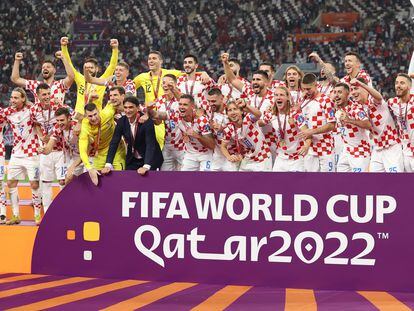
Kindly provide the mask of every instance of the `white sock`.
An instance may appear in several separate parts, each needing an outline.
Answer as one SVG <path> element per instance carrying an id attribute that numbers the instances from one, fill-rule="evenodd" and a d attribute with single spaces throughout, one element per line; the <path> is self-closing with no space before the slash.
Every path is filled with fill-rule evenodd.
<path id="1" fill-rule="evenodd" d="M 12 211 L 14 216 L 19 216 L 19 204 L 18 191 L 17 187 L 13 187 L 15 188 L 9 188 L 10 199 L 11 203 Z"/>
<path id="2" fill-rule="evenodd" d="M 0 215 L 6 215 L 6 198 L 4 189 L 4 185 L 2 181 L 0 181 Z"/>
<path id="3" fill-rule="evenodd" d="M 32 200 L 34 208 L 34 215 L 36 216 L 40 215 L 41 207 L 41 202 L 40 193 L 39 189 L 32 189 Z"/>
<path id="4" fill-rule="evenodd" d="M 44 211 L 46 213 L 47 210 L 52 202 L 52 183 L 48 182 L 43 182 L 42 185 L 42 199 Z"/>

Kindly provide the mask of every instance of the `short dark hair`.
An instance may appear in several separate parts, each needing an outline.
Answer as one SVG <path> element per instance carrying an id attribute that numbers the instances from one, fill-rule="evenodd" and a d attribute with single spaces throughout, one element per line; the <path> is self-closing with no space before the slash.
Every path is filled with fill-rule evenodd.
<path id="1" fill-rule="evenodd" d="M 357 61 L 361 62 L 361 57 L 358 53 L 353 51 L 350 51 L 346 53 L 345 56 L 354 56 L 359 60 Z"/>
<path id="2" fill-rule="evenodd" d="M 158 55 L 161 60 L 163 60 L 163 57 L 161 52 L 156 50 L 152 50 L 149 52 L 149 56 L 150 54 L 154 54 Z"/>
<path id="3" fill-rule="evenodd" d="M 269 66 L 273 72 L 274 70 L 275 72 L 275 66 L 270 62 L 263 62 L 259 65 L 259 69 L 261 65 Z"/>
<path id="4" fill-rule="evenodd" d="M 125 95 L 125 91 L 124 87 L 120 86 L 114 86 L 109 89 L 109 93 L 111 93 L 113 91 L 118 91 L 120 95 Z"/>
<path id="5" fill-rule="evenodd" d="M 190 103 L 194 104 L 194 100 L 193 96 L 192 96 L 188 94 L 182 94 L 180 97 L 180 99 L 189 99 L 190 101 Z"/>
<path id="6" fill-rule="evenodd" d="M 127 102 L 131 103 L 138 107 L 139 105 L 140 107 L 141 103 L 137 97 L 135 96 L 127 96 L 124 100 L 123 104 L 125 104 Z"/>
<path id="7" fill-rule="evenodd" d="M 269 80 L 269 76 L 266 71 L 260 70 L 256 70 L 258 71 L 253 72 L 253 75 L 257 74 L 261 75 L 267 79 L 265 80 Z"/>
<path id="8" fill-rule="evenodd" d="M 84 63 L 92 63 L 96 66 L 98 66 L 98 60 L 95 58 L 91 57 L 87 57 L 84 61 Z"/>
<path id="9" fill-rule="evenodd" d="M 171 78 L 176 84 L 177 82 L 177 77 L 175 75 L 171 74 L 166 74 L 165 76 L 164 74 L 164 79 L 166 77 Z"/>
<path id="10" fill-rule="evenodd" d="M 186 54 L 183 59 L 183 60 L 187 58 L 191 58 L 190 57 L 194 59 L 195 63 L 198 64 L 198 59 L 195 55 L 190 53 L 191 54 Z"/>
<path id="11" fill-rule="evenodd" d="M 336 88 L 339 87 L 343 87 L 348 93 L 350 90 L 349 85 L 343 82 L 339 82 L 341 83 L 337 83 L 334 87 Z"/>
<path id="12" fill-rule="evenodd" d="M 241 62 L 236 58 L 231 58 L 227 61 L 230 62 L 232 62 L 240 66 L 241 66 Z"/>
<path id="13" fill-rule="evenodd" d="M 96 110 L 94 109 L 98 109 L 97 108 L 96 104 L 92 103 L 87 103 L 89 104 L 86 104 L 84 108 L 85 112 L 88 111 L 90 112 Z"/>
<path id="14" fill-rule="evenodd" d="M 411 84 L 412 84 L 412 80 L 410 76 L 408 74 L 404 73 L 398 73 L 396 77 L 403 77 L 407 79 L 410 83 Z"/>
<path id="15" fill-rule="evenodd" d="M 64 107 L 61 107 L 57 109 L 55 113 L 55 116 L 59 116 L 64 115 L 69 118 L 70 116 L 70 112 L 68 108 Z"/>
<path id="16" fill-rule="evenodd" d="M 311 84 L 316 82 L 317 81 L 317 77 L 312 73 L 307 73 L 303 76 L 302 80 L 302 84 Z"/>
<path id="17" fill-rule="evenodd" d="M 49 63 L 55 68 L 56 68 L 56 64 L 51 60 L 45 60 L 45 62 L 44 60 L 42 64 Z"/>
<path id="18" fill-rule="evenodd" d="M 119 62 L 117 65 L 117 66 L 121 66 L 127 69 L 128 71 L 130 67 L 129 66 L 127 63 L 122 61 L 123 62 Z"/>
<path id="19" fill-rule="evenodd" d="M 36 88 L 36 93 L 39 94 L 40 90 L 45 90 L 50 89 L 50 86 L 46 83 L 40 83 Z"/>
<path id="20" fill-rule="evenodd" d="M 212 96 L 214 95 L 218 95 L 218 96 L 222 95 L 222 93 L 220 89 L 216 87 L 213 88 L 208 91 L 208 95 Z"/>

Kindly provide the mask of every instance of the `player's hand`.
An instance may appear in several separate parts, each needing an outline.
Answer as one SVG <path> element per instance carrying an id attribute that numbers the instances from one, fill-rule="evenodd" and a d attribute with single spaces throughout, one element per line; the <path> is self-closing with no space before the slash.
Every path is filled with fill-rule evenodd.
<path id="1" fill-rule="evenodd" d="M 298 134 L 299 139 L 304 140 L 305 140 L 312 137 L 313 133 L 313 130 L 311 129 L 307 129 L 302 131 Z"/>
<path id="2" fill-rule="evenodd" d="M 352 80 L 351 78 L 350 84 L 353 85 L 360 85 L 360 81 L 358 79 L 354 78 Z"/>
<path id="3" fill-rule="evenodd" d="M 117 49 L 119 47 L 119 43 L 117 39 L 110 39 L 110 45 L 113 49 Z"/>
<path id="4" fill-rule="evenodd" d="M 50 135 L 45 135 L 41 137 L 40 138 L 43 143 L 43 144 L 47 144 L 50 138 Z"/>
<path id="5" fill-rule="evenodd" d="M 62 51 L 59 51 L 55 52 L 55 57 L 59 59 L 62 59 L 63 58 L 63 54 Z"/>
<path id="6" fill-rule="evenodd" d="M 109 174 L 111 172 L 111 168 L 109 167 L 104 167 L 101 171 L 102 174 L 105 175 Z"/>
<path id="7" fill-rule="evenodd" d="M 202 73 L 201 71 L 201 80 L 202 84 L 206 84 L 210 82 L 211 78 L 210 77 L 207 73 L 203 71 Z"/>
<path id="8" fill-rule="evenodd" d="M 309 58 L 312 58 L 316 61 L 314 62 L 318 62 L 318 64 L 321 60 L 321 59 L 317 53 L 316 52 L 312 52 L 309 56 Z"/>
<path id="9" fill-rule="evenodd" d="M 300 154 L 298 155 L 305 156 L 308 152 L 310 147 L 311 146 L 306 144 L 306 142 L 300 149 L 298 153 Z"/>
<path id="10" fill-rule="evenodd" d="M 214 121 L 211 121 L 210 124 L 211 128 L 216 131 L 219 131 L 221 129 L 221 125 L 218 123 Z"/>
<path id="11" fill-rule="evenodd" d="M 141 167 L 137 169 L 137 173 L 142 176 L 146 175 L 146 174 L 148 171 L 148 169 L 144 167 Z"/>
<path id="12" fill-rule="evenodd" d="M 15 55 L 15 60 L 20 61 L 23 59 L 23 53 L 19 52 L 18 51 Z"/>
<path id="13" fill-rule="evenodd" d="M 202 136 L 193 130 L 195 129 L 190 128 L 189 127 L 186 131 L 186 134 L 190 137 L 199 138 Z"/>
<path id="14" fill-rule="evenodd" d="M 38 149 L 38 151 L 40 154 L 44 154 L 45 150 L 45 147 L 40 146 Z"/>
<path id="15" fill-rule="evenodd" d="M 229 53 L 222 53 L 221 56 L 221 61 L 224 63 L 228 63 L 229 57 Z"/>
<path id="16" fill-rule="evenodd" d="M 69 38 L 67 37 L 61 37 L 60 42 L 61 46 L 67 46 L 69 42 Z"/>
<path id="17" fill-rule="evenodd" d="M 233 154 L 235 155 L 230 155 L 230 157 L 228 159 L 229 161 L 235 163 L 233 162 L 238 162 L 242 161 L 243 157 L 239 154 Z"/>
<path id="18" fill-rule="evenodd" d="M 96 186 L 98 186 L 99 178 L 97 177 L 101 175 L 95 168 L 91 168 L 93 169 L 88 170 L 89 175 L 93 184 Z"/>
<path id="19" fill-rule="evenodd" d="M 240 98 L 236 100 L 236 104 L 239 108 L 240 109 L 244 110 L 245 109 L 247 105 L 246 101 Z"/>
<path id="20" fill-rule="evenodd" d="M 81 127 L 81 122 L 80 122 L 76 123 L 76 124 L 73 129 L 73 132 L 75 136 L 79 136 L 80 135 Z"/>
<path id="21" fill-rule="evenodd" d="M 69 184 L 73 179 L 74 175 L 74 172 L 75 168 L 71 167 L 69 167 L 66 173 L 65 180 L 65 185 Z"/>
<path id="22" fill-rule="evenodd" d="M 145 104 L 145 105 L 148 111 L 149 110 L 156 110 L 156 106 L 154 102 L 149 102 Z"/>
<path id="23" fill-rule="evenodd" d="M 146 114 L 145 114 L 141 116 L 138 121 L 139 123 L 143 123 L 147 121 L 149 118 L 150 117 Z"/>

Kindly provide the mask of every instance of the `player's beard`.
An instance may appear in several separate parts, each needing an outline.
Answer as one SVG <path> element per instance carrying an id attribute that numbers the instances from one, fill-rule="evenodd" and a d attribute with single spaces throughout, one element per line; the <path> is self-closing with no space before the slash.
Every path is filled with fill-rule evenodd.
<path id="1" fill-rule="evenodd" d="M 53 74 L 49 71 L 43 71 L 42 74 L 44 80 L 45 80 L 49 79 L 52 75 Z"/>
<path id="2" fill-rule="evenodd" d="M 196 69 L 190 68 L 185 68 L 185 71 L 187 75 L 188 75 L 192 74 L 195 70 Z"/>

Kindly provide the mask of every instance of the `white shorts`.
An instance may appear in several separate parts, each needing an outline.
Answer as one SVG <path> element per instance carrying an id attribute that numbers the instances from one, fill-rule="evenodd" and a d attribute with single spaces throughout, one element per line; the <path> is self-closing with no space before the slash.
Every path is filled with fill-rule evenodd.
<path id="1" fill-rule="evenodd" d="M 184 155 L 184 151 L 180 151 L 174 148 L 167 145 L 163 148 L 162 152 L 164 160 L 162 165 L 161 167 L 161 171 L 179 171 L 181 168 Z"/>
<path id="2" fill-rule="evenodd" d="M 295 160 L 293 159 L 283 158 L 279 156 L 278 158 L 277 156 L 273 166 L 273 171 L 276 172 L 303 172 L 305 171 L 304 164 L 304 159 L 305 158 L 301 157 L 300 158 Z"/>
<path id="3" fill-rule="evenodd" d="M 304 164 L 306 173 L 307 172 L 333 172 L 335 171 L 334 166 L 334 153 L 331 153 L 333 154 L 320 156 L 315 155 L 307 154 L 304 159 Z"/>
<path id="4" fill-rule="evenodd" d="M 1 157 L 0 158 L 0 181 L 3 181 L 4 180 L 5 172 L 5 157 L 3 156 Z"/>
<path id="5" fill-rule="evenodd" d="M 384 172 L 397 173 L 404 172 L 404 166 L 403 153 L 401 144 L 396 144 L 388 148 L 380 150 L 374 149 L 372 152 L 370 164 L 370 172 Z"/>
<path id="6" fill-rule="evenodd" d="M 67 167 L 65 162 L 64 155 L 62 151 L 52 151 L 49 155 L 40 154 L 40 180 L 48 182 L 51 182 L 55 180 L 64 180 L 66 175 Z"/>
<path id="7" fill-rule="evenodd" d="M 87 171 L 84 166 L 82 162 L 75 168 L 74 172 L 74 176 L 79 176 L 85 172 Z M 68 162 L 66 163 L 66 167 L 69 168 L 75 161 L 79 160 L 79 156 L 75 156 L 71 158 L 70 158 Z"/>
<path id="8" fill-rule="evenodd" d="M 25 157 L 26 158 L 15 157 L 12 155 L 9 162 L 8 167 L 8 180 L 24 180 L 27 176 L 30 181 L 39 181 L 39 156 Z"/>
<path id="9" fill-rule="evenodd" d="M 334 155 L 335 165 L 336 171 L 338 165 L 340 156 L 342 153 L 344 149 L 344 144 L 343 139 L 342 139 L 340 134 L 333 134 L 334 142 Z"/>
<path id="10" fill-rule="evenodd" d="M 337 165 L 337 172 L 368 172 L 370 161 L 370 157 L 362 158 L 364 157 L 354 157 L 350 155 L 345 149 L 340 156 L 339 161 Z"/>
<path id="11" fill-rule="evenodd" d="M 211 171 L 212 161 L 212 152 L 205 153 L 201 154 L 192 154 L 187 152 L 184 156 L 181 171 Z"/>
<path id="12" fill-rule="evenodd" d="M 213 155 L 212 164 L 212 171 L 238 171 L 238 168 L 240 164 L 240 162 L 231 162 L 227 160 L 227 159 L 217 147 L 214 151 Z"/>
<path id="13" fill-rule="evenodd" d="M 414 156 L 412 156 L 412 152 L 411 151 L 407 146 L 405 143 L 403 150 L 404 165 L 405 171 L 406 172 L 414 172 Z"/>
<path id="14" fill-rule="evenodd" d="M 241 162 L 240 166 L 239 171 L 251 171 L 256 172 L 271 171 L 272 169 L 272 159 L 268 158 L 261 162 L 257 162 L 252 160 L 248 158 L 244 158 Z"/>

